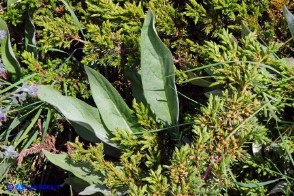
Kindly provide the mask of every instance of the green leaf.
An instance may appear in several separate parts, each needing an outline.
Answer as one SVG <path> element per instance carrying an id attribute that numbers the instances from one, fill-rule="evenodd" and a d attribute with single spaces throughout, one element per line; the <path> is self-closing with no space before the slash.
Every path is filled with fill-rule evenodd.
<path id="1" fill-rule="evenodd" d="M 24 82 L 30 80 L 28 79 L 32 78 L 38 74 L 32 74 L 30 75 L 29 75 L 24 78 L 23 78 L 15 83 L 10 85 L 4 89 L 0 91 L 0 94 L 2 94 L 16 87 Z"/>
<path id="2" fill-rule="evenodd" d="M 62 187 L 66 185 L 71 185 L 72 189 L 76 192 L 80 192 L 84 190 L 85 188 L 89 186 L 89 183 L 77 177 L 70 175 L 70 177 L 66 178 L 64 182 L 61 186 Z"/>
<path id="3" fill-rule="evenodd" d="M 35 31 L 36 33 L 35 27 L 31 19 L 30 12 L 28 9 L 26 16 L 25 27 L 25 49 L 29 52 L 33 53 L 36 60 L 37 59 L 38 59 L 37 47 L 36 46 Z"/>
<path id="4" fill-rule="evenodd" d="M 12 5 L 18 1 L 19 0 L 7 0 L 7 8 L 9 9 Z"/>
<path id="5" fill-rule="evenodd" d="M 292 13 L 285 7 L 287 6 L 283 6 L 283 13 L 288 24 L 288 26 L 292 35 L 292 36 L 294 40 L 294 17 Z"/>
<path id="6" fill-rule="evenodd" d="M 65 153 L 59 154 L 55 154 L 48 152 L 50 151 L 42 150 L 48 160 L 55 165 L 65 170 L 70 172 L 77 177 L 91 184 L 101 183 L 100 179 L 101 179 L 98 175 L 93 173 L 90 168 L 91 168 L 90 164 L 88 165 L 87 165 L 84 163 L 75 163 L 70 159 L 69 155 Z"/>
<path id="7" fill-rule="evenodd" d="M 262 186 L 266 186 L 266 185 L 274 183 L 282 179 L 274 179 L 276 180 L 264 181 L 266 182 L 252 183 L 244 183 L 236 182 L 236 181 L 234 182 L 240 186 L 250 188 L 256 188 Z"/>
<path id="8" fill-rule="evenodd" d="M 160 39 L 155 29 L 154 20 L 154 16 L 151 10 L 149 10 L 145 19 L 143 27 L 141 33 L 141 75 L 144 95 L 151 109 L 156 116 L 160 119 L 168 124 L 172 125 L 176 125 L 178 121 L 179 111 L 178 99 L 177 94 L 175 83 L 174 65 L 171 52 L 169 50 Z"/>
<path id="9" fill-rule="evenodd" d="M 191 84 L 203 87 L 208 87 L 213 83 L 209 81 L 201 78 L 197 78 L 195 74 L 191 72 L 188 72 L 187 74 L 189 78 L 189 80 L 188 80 Z"/>
<path id="10" fill-rule="evenodd" d="M 1 57 L 6 70 L 9 76 L 12 80 L 13 81 L 15 81 L 19 79 L 21 75 L 21 70 L 20 65 L 15 56 L 13 50 L 11 46 L 10 40 L 10 36 L 8 28 L 5 22 L 1 17 L 0 19 L 0 30 L 4 30 L 6 31 L 6 35 L 4 39 L 0 41 L 1 47 Z"/>
<path id="11" fill-rule="evenodd" d="M 140 71 L 125 70 L 125 74 L 127 77 L 131 82 L 131 84 L 132 92 L 135 98 L 138 103 L 142 102 L 145 105 L 147 105 L 147 102 L 144 96 L 141 77 L 140 72 Z"/>
<path id="12" fill-rule="evenodd" d="M 3 159 L 1 163 L 0 164 L 0 179 L 2 182 L 3 178 L 5 178 L 7 173 L 10 168 L 15 162 L 15 160 L 9 159 Z"/>
<path id="13" fill-rule="evenodd" d="M 29 125 L 25 130 L 21 136 L 18 140 L 15 140 L 14 146 L 16 147 L 23 141 L 27 138 L 28 138 L 29 131 L 30 132 L 31 132 L 34 126 L 39 118 L 40 115 L 42 111 L 42 109 L 39 109 L 35 116 L 30 120 L 30 124 Z"/>
<path id="14" fill-rule="evenodd" d="M 97 71 L 89 67 L 85 66 L 86 73 L 87 73 L 90 85 L 93 98 L 98 108 L 102 118 L 103 122 L 108 129 L 113 132 L 118 128 L 122 130 L 128 130 L 133 132 L 137 132 L 143 130 L 137 123 L 132 116 L 133 112 L 129 108 L 115 88 L 111 85 L 109 81 Z"/>
<path id="15" fill-rule="evenodd" d="M 83 191 L 78 194 L 81 195 L 91 195 L 97 193 L 101 193 L 105 196 L 110 196 L 112 195 L 111 191 L 104 186 L 99 184 L 91 184 L 90 186 L 86 187 Z"/>
<path id="16" fill-rule="evenodd" d="M 70 13 L 72 17 L 74 23 L 76 24 L 83 36 L 84 37 L 85 37 L 83 31 L 82 27 L 77 17 L 71 7 L 65 0 L 61 0 L 64 4 L 66 8 Z"/>
<path id="17" fill-rule="evenodd" d="M 100 114 L 98 109 L 91 106 L 85 103 L 78 99 L 61 95 L 59 92 L 48 86 L 40 85 L 38 88 L 38 96 L 41 100 L 46 102 L 52 105 L 58 109 L 72 124 L 79 135 L 85 139 L 92 142 L 97 142 L 100 140 L 105 143 L 111 146 L 116 147 L 116 146 L 113 142 L 109 141 L 108 134 L 103 125 L 100 118 Z"/>

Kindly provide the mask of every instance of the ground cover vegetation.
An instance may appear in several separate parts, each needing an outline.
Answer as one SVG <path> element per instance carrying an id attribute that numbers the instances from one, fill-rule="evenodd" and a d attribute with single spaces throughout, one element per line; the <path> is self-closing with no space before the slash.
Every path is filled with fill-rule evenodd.
<path id="1" fill-rule="evenodd" d="M 8 0 L 0 2 L 0 128 L 0 177 L 1 181 L 0 190 L 1 194 L 44 195 L 48 194 L 69 195 L 245 195 L 292 195 L 294 191 L 294 126 L 293 122 L 294 64 L 294 3 L 288 0 L 259 1 L 245 0 L 185 0 L 181 1 L 165 0 L 95 0 L 72 1 L 60 0 Z M 61 185 L 54 190 L 16 189 L 7 190 L 7 185 L 19 183 L 26 185 L 47 184 Z"/>

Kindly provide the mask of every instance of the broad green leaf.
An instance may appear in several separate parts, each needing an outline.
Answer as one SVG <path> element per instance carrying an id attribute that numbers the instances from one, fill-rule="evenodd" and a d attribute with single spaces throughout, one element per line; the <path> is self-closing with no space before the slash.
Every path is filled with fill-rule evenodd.
<path id="1" fill-rule="evenodd" d="M 52 105 L 58 109 L 72 124 L 79 135 L 85 139 L 92 142 L 97 142 L 100 140 L 105 143 L 111 146 L 116 147 L 116 146 L 113 142 L 109 141 L 108 134 L 103 125 L 100 118 L 100 114 L 98 109 L 91 106 L 85 103 L 78 99 L 61 95 L 60 93 L 51 87 L 42 85 L 38 86 L 38 96 L 41 100 L 46 102 Z"/>
<path id="2" fill-rule="evenodd" d="M 294 17 L 292 13 L 285 7 L 287 6 L 283 6 L 283 13 L 288 24 L 288 26 L 292 35 L 292 36 L 294 40 Z"/>
<path id="3" fill-rule="evenodd" d="M 176 125 L 178 121 L 179 111 L 177 92 L 175 82 L 174 66 L 171 52 L 169 50 L 160 39 L 156 31 L 154 21 L 154 16 L 151 10 L 149 10 L 145 19 L 143 27 L 141 33 L 141 75 L 144 94 L 145 98 L 151 109 L 156 116 L 158 118 L 170 125 Z"/>
<path id="4" fill-rule="evenodd" d="M 105 196 L 110 196 L 112 195 L 111 191 L 104 186 L 99 184 L 91 184 L 90 186 L 86 187 L 83 191 L 78 194 L 81 195 L 91 195 L 97 193 L 101 193 Z"/>
<path id="5" fill-rule="evenodd" d="M 38 55 L 36 46 L 35 31 L 36 33 L 35 27 L 31 19 L 30 12 L 28 11 L 26 15 L 25 28 L 25 49 L 29 52 L 33 53 L 36 60 L 37 58 L 38 60 Z"/>
<path id="6" fill-rule="evenodd" d="M 55 154 L 48 152 L 50 151 L 43 150 L 43 152 L 48 160 L 55 165 L 65 170 L 70 172 L 77 177 L 91 184 L 101 183 L 100 178 L 97 174 L 98 173 L 94 174 L 93 171 L 89 168 L 91 168 L 91 165 L 90 164 L 86 165 L 85 163 L 81 164 L 82 163 L 73 163 L 68 154 L 64 153 L 60 154 Z"/>
<path id="7" fill-rule="evenodd" d="M 122 130 L 128 130 L 133 132 L 137 132 L 143 130 L 137 123 L 132 116 L 133 112 L 129 108 L 115 88 L 111 85 L 109 81 L 97 71 L 89 67 L 85 66 L 85 68 L 89 81 L 93 98 L 100 113 L 104 124 L 111 132 L 116 131 L 116 127 Z"/>
<path id="8" fill-rule="evenodd" d="M 20 65 L 15 56 L 11 46 L 10 40 L 10 36 L 8 28 L 5 22 L 1 17 L 0 19 L 0 30 L 5 30 L 6 34 L 5 38 L 4 39 L 0 41 L 1 47 L 1 57 L 6 70 L 10 78 L 14 81 L 18 80 L 20 78 L 21 74 L 21 70 Z"/>

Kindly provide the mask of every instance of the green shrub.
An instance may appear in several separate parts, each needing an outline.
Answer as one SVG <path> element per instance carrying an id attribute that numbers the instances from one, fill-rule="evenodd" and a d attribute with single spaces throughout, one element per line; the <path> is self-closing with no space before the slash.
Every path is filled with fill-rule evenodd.
<path id="1" fill-rule="evenodd" d="M 274 56 L 280 45 L 275 44 L 265 47 L 256 41 L 254 34 L 249 34 L 240 40 L 240 45 L 225 29 L 220 36 L 222 45 L 211 42 L 206 42 L 206 50 L 211 51 L 204 56 L 209 62 L 220 62 L 206 66 L 208 74 L 215 76 L 209 87 L 219 87 L 209 94 L 208 103 L 200 108 L 197 115 L 189 117 L 194 121 L 190 131 L 183 133 L 177 123 L 177 111 L 172 110 L 175 104 L 173 81 L 168 79 L 173 74 L 166 71 L 173 70 L 171 56 L 164 53 L 169 53 L 153 31 L 153 17 L 149 11 L 145 20 L 141 35 L 141 65 L 140 76 L 143 88 L 139 89 L 140 83 L 136 84 L 136 90 L 143 93 L 146 100 L 139 104 L 134 101 L 133 106 L 135 110 L 138 123 L 147 130 L 138 132 L 138 127 L 123 127 L 116 118 L 128 114 L 128 109 L 119 109 L 124 105 L 118 93 L 113 91 L 111 86 L 98 72 L 86 67 L 94 99 L 97 106 L 96 113 L 102 116 L 96 118 L 97 127 L 101 122 L 110 131 L 106 140 L 102 136 L 102 129 L 92 130 L 105 145 L 101 143 L 94 146 L 85 147 L 77 138 L 75 143 L 70 142 L 70 153 L 54 154 L 44 151 L 45 155 L 50 161 L 66 170 L 70 171 L 79 178 L 84 175 L 94 180 L 86 180 L 88 186 L 79 194 L 87 194 L 98 192 L 105 194 L 154 195 L 170 195 L 217 194 L 264 194 L 275 190 L 275 187 L 267 187 L 285 178 L 286 187 L 282 191 L 288 192 L 291 186 L 292 170 L 286 170 L 287 166 L 292 167 L 291 160 L 292 145 L 288 145 L 289 138 L 282 136 L 279 142 L 273 141 L 273 135 L 279 132 L 278 127 L 270 127 L 270 121 L 275 120 L 277 126 L 284 126 L 291 130 L 292 125 L 281 123 L 274 110 L 282 113 L 293 91 L 288 92 L 281 88 L 288 79 L 287 85 L 294 85 L 289 80 L 291 74 L 284 63 Z M 87 127 L 94 125 L 92 120 L 83 111 L 87 106 L 80 105 L 77 111 L 77 104 L 71 106 L 71 114 L 61 102 L 72 99 L 55 94 L 56 101 L 45 95 L 53 91 L 49 88 L 41 86 L 39 97 L 57 107 L 72 123 L 78 133 L 87 140 L 94 139 L 85 135 L 92 131 Z M 265 145 L 268 151 L 273 151 L 272 144 L 287 157 L 282 162 L 281 157 L 271 159 L 284 163 L 279 165 L 273 163 L 265 157 L 261 156 L 262 147 L 255 150 L 259 146 Z M 113 96 L 109 98 L 122 114 L 110 117 L 117 112 L 110 114 L 104 110 L 111 111 L 111 107 L 107 106 L 109 101 L 104 99 L 105 94 Z M 108 145 L 112 145 L 119 149 L 121 153 L 115 161 L 110 161 L 105 158 L 104 153 L 117 157 L 116 151 L 109 150 Z M 281 86 L 276 86 L 280 91 L 275 90 L 280 99 L 267 94 L 272 88 L 269 83 L 276 83 L 279 79 Z M 260 111 L 271 113 L 271 117 L 259 115 Z M 131 122 L 129 117 L 124 117 L 127 125 Z M 263 87 L 262 91 L 256 88 L 256 83 Z M 81 173 L 79 163 L 86 169 Z M 163 100 L 161 91 L 166 92 L 166 96 Z M 258 118 L 268 119 L 268 123 L 263 122 Z M 254 172 L 248 173 L 243 172 L 249 168 Z M 83 125 L 84 133 L 79 130 Z M 257 172 L 252 169 L 257 167 Z M 177 128 L 170 127 L 171 124 Z M 283 172 L 287 173 L 286 177 Z"/>
<path id="2" fill-rule="evenodd" d="M 45 0 L 27 0 L 21 1 L 9 0 L 0 4 L 0 16 L 6 20 L 8 25 L 1 19 L 0 24 L 1 56 L 4 64 L 0 66 L 1 86 L 0 120 L 2 122 L 0 138 L 4 145 L 12 144 L 21 155 L 19 162 L 26 156 L 43 152 L 49 161 L 74 175 L 66 179 L 65 183 L 70 185 L 81 194 L 101 193 L 107 195 L 240 195 L 261 195 L 278 193 L 289 195 L 293 192 L 293 116 L 293 61 L 290 35 L 294 36 L 293 15 L 283 6 L 285 21 L 281 18 L 283 3 L 292 9 L 294 4 L 285 0 L 266 1 L 238 0 L 188 1 L 154 0 L 145 1 L 101 0 L 69 1 Z M 40 83 L 38 97 L 55 107 L 63 115 L 53 114 L 51 108 L 29 99 L 27 105 L 15 105 L 11 101 L 22 102 L 22 96 L 35 95 L 29 90 L 31 86 L 25 83 L 20 89 L 25 89 L 21 97 L 21 90 L 11 90 L 30 78 L 30 83 Z M 85 141 L 67 139 L 68 153 L 56 154 L 55 140 L 72 135 L 66 120 Z M 9 158 L 0 159 L 3 168 L 2 177 L 15 166 L 16 161 Z M 12 172 L 14 183 L 19 179 L 29 182 L 23 173 L 31 161 L 29 157 L 18 175 Z M 156 16 L 156 32 L 154 26 L 154 16 L 149 12 L 143 25 L 146 8 L 152 8 Z M 51 133 L 57 129 L 56 136 L 49 136 L 46 132 Z M 179 83 L 179 92 L 176 87 L 175 80 Z M 44 85 L 51 84 L 56 90 Z M 286 29 L 288 22 L 290 30 Z"/>

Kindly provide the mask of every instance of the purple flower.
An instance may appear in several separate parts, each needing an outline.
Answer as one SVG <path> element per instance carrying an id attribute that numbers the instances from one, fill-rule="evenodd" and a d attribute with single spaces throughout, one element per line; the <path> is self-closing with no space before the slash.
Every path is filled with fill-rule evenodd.
<path id="1" fill-rule="evenodd" d="M 4 109 L 0 108 L 0 124 L 2 121 L 6 121 L 7 119 L 6 115 L 7 111 L 7 109 Z"/>
<path id="2" fill-rule="evenodd" d="M 14 159 L 18 157 L 19 155 L 19 153 L 15 151 L 14 147 L 12 146 L 7 146 L 3 145 L 5 146 L 0 147 L 5 150 L 5 152 L 1 152 L 0 155 L 1 158 L 5 157 L 8 158 L 14 158 Z"/>
<path id="3" fill-rule="evenodd" d="M 31 84 L 33 85 L 29 86 L 28 93 L 31 97 L 37 97 L 38 85 L 36 84 Z"/>
<path id="4" fill-rule="evenodd" d="M 38 88 L 37 84 L 28 85 L 28 84 L 29 83 L 25 82 L 22 87 L 17 90 L 20 91 L 25 92 L 32 97 L 36 97 L 37 95 Z"/>
<path id="5" fill-rule="evenodd" d="M 7 34 L 5 30 L 0 30 L 0 41 L 4 40 L 6 35 Z"/>
<path id="6" fill-rule="evenodd" d="M 27 96 L 33 97 L 37 97 L 38 85 L 36 84 L 29 85 L 27 84 L 29 83 L 25 82 L 22 87 L 18 88 L 15 93 L 13 93 L 11 97 L 10 97 L 14 103 L 18 104 L 21 103 L 21 104 L 26 100 Z"/>

